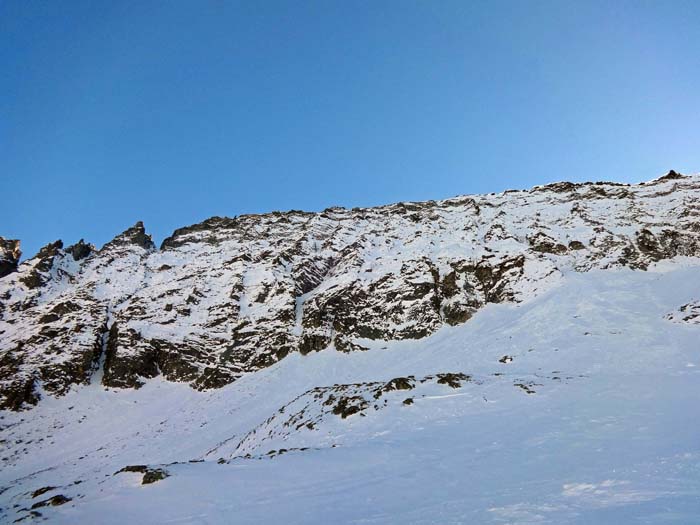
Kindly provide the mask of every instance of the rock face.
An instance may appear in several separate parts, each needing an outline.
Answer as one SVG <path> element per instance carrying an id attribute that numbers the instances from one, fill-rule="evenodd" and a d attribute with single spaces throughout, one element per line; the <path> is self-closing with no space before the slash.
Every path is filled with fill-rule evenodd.
<path id="1" fill-rule="evenodd" d="M 38 401 L 40 390 L 59 396 L 74 385 L 100 381 L 107 387 L 136 388 L 157 375 L 201 389 L 220 387 L 247 373 L 269 366 L 292 352 L 308 353 L 332 347 L 341 351 L 361 351 L 368 340 L 414 339 L 425 337 L 445 325 L 464 323 L 486 303 L 522 301 L 557 284 L 562 272 L 626 266 L 640 271 L 656 261 L 681 256 L 700 256 L 700 179 L 674 173 L 642 185 L 556 183 L 523 191 L 358 209 L 331 208 L 319 213 L 291 212 L 212 219 L 176 231 L 157 249 L 140 221 L 98 250 L 82 241 L 64 250 L 60 241 L 45 246 L 36 256 L 18 265 L 18 242 L 1 240 L 0 319 L 0 407 L 19 410 Z"/>
<path id="2" fill-rule="evenodd" d="M 1 278 L 17 270 L 21 254 L 20 247 L 20 241 L 7 239 L 0 237 L 0 278 Z"/>

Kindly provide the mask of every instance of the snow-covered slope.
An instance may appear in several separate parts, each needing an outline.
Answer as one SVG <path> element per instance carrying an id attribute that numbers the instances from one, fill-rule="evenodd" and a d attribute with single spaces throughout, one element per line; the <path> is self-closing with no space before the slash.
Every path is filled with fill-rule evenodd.
<path id="1" fill-rule="evenodd" d="M 700 428 L 694 420 L 700 384 L 700 178 L 672 175 L 638 186 L 560 183 L 527 191 L 361 210 L 328 210 L 320 214 L 293 213 L 211 220 L 177 232 L 157 251 L 139 223 L 98 251 L 82 243 L 66 249 L 55 243 L 0 280 L 0 375 L 6 407 L 34 409 L 1 413 L 0 521 L 49 519 L 58 523 L 556 523 L 700 522 Z"/>
<path id="2" fill-rule="evenodd" d="M 154 379 L 138 390 L 107 390 L 94 383 L 58 399 L 46 398 L 33 411 L 3 414 L 2 516 L 7 522 L 30 514 L 32 506 L 59 495 L 72 500 L 64 504 L 33 509 L 56 523 L 697 523 L 700 519 L 700 429 L 695 418 L 700 390 L 700 326 L 673 322 L 666 317 L 700 296 L 700 265 L 690 260 L 650 267 L 650 271 L 614 270 L 565 274 L 559 286 L 521 305 L 488 305 L 464 325 L 443 328 L 424 340 L 376 343 L 366 352 L 344 353 L 331 349 L 305 356 L 298 354 L 220 389 L 200 393 L 185 385 Z M 341 397 L 359 396 L 368 401 L 361 411 L 347 416 L 332 412 Z M 144 472 L 117 472 L 130 464 L 168 472 L 169 477 L 155 484 L 141 485 Z M 435 379 L 452 372 L 452 384 Z M 55 487 L 33 498 L 34 490 Z"/>

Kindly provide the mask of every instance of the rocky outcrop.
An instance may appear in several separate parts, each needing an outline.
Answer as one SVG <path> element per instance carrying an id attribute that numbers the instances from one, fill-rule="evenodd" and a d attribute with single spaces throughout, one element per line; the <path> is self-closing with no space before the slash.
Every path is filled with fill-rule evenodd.
<path id="1" fill-rule="evenodd" d="M 44 285 L 51 277 L 49 273 L 53 266 L 54 260 L 64 246 L 61 239 L 43 246 L 40 250 L 30 261 L 32 268 L 28 273 L 19 279 L 28 289 L 38 288 Z"/>
<path id="2" fill-rule="evenodd" d="M 78 261 L 87 257 L 95 251 L 94 245 L 85 243 L 82 238 L 78 243 L 72 245 L 66 249 L 67 253 L 71 254 L 74 260 Z"/>
<path id="3" fill-rule="evenodd" d="M 138 221 L 134 226 L 130 227 L 104 246 L 101 251 L 105 252 L 117 248 L 123 248 L 131 246 L 134 246 L 149 250 L 155 249 L 155 246 L 150 235 L 146 234 L 144 225 L 142 221 Z"/>
<path id="4" fill-rule="evenodd" d="M 676 323 L 692 325 L 700 325 L 700 301 L 697 301 L 685 304 L 678 308 L 678 310 L 666 315 L 666 318 L 672 322 Z"/>
<path id="5" fill-rule="evenodd" d="M 424 338 L 446 325 L 465 323 L 487 303 L 521 302 L 559 283 L 562 272 L 627 267 L 642 270 L 663 259 L 700 256 L 700 178 L 671 173 L 650 183 L 635 185 L 607 183 L 556 183 L 524 191 L 368 208 L 331 208 L 317 214 L 298 211 L 213 219 L 177 230 L 157 249 L 140 221 L 98 250 L 83 241 L 65 249 L 60 241 L 47 245 L 34 257 L 17 265 L 18 244 L 10 245 L 16 265 L 0 281 L 0 406 L 17 410 L 37 402 L 40 390 L 59 396 L 74 385 L 98 381 L 110 388 L 137 388 L 157 375 L 201 389 L 217 388 L 274 363 L 295 351 L 305 354 L 331 348 L 346 352 L 368 350 L 375 341 Z"/>
<path id="6" fill-rule="evenodd" d="M 21 255 L 20 244 L 20 240 L 13 240 L 0 237 L 0 278 L 1 278 L 17 270 L 17 269 Z"/>
<path id="7" fill-rule="evenodd" d="M 674 170 L 670 170 L 667 174 L 657 179 L 657 181 L 663 181 L 674 180 L 683 179 L 684 177 L 685 176 L 678 173 Z"/>
<path id="8" fill-rule="evenodd" d="M 162 468 L 155 468 L 144 465 L 130 465 L 121 469 L 114 474 L 115 475 L 123 473 L 138 473 L 143 475 L 141 484 L 143 485 L 155 483 L 169 477 L 168 471 Z"/>
<path id="9" fill-rule="evenodd" d="M 412 410 L 411 406 L 432 399 L 450 396 L 453 390 L 471 391 L 472 395 L 495 382 L 507 384 L 529 395 L 535 395 L 540 387 L 562 383 L 562 378 L 547 374 L 537 375 L 538 384 L 529 376 L 507 377 L 502 374 L 481 377 L 461 372 L 446 372 L 420 377 L 398 377 L 386 382 L 364 382 L 314 387 L 302 393 L 277 410 L 261 423 L 242 436 L 234 436 L 211 451 L 226 454 L 218 461 L 222 463 L 239 458 L 253 458 L 275 455 L 294 449 L 305 450 L 323 443 L 327 447 L 327 436 L 334 434 L 330 430 L 338 420 L 355 419 L 370 416 L 383 411 Z M 574 378 L 567 377 L 565 383 Z"/>

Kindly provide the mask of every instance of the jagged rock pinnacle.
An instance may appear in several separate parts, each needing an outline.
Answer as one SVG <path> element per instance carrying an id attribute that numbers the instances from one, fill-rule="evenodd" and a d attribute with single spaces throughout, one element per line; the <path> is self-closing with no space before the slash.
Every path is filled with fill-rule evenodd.
<path id="1" fill-rule="evenodd" d="M 101 251 L 117 247 L 138 246 L 146 250 L 150 250 L 155 249 L 155 246 L 150 235 L 146 233 L 144 225 L 142 221 L 138 221 L 132 226 L 117 236 L 103 247 Z"/>
<path id="2" fill-rule="evenodd" d="M 73 258 L 76 262 L 88 256 L 95 251 L 94 245 L 85 243 L 83 239 L 80 239 L 77 243 L 68 247 L 65 251 L 73 256 Z"/>
<path id="3" fill-rule="evenodd" d="M 20 244 L 19 240 L 6 239 L 0 236 L 0 278 L 1 278 L 17 270 L 17 269 L 21 255 Z"/>
<path id="4" fill-rule="evenodd" d="M 670 170 L 667 174 L 657 179 L 657 181 L 676 180 L 685 178 L 685 176 L 679 173 L 674 170 Z"/>

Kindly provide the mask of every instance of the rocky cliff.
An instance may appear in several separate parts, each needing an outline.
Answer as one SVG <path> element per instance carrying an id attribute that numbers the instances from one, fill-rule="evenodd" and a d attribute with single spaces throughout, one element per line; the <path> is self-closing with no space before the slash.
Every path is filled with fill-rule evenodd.
<path id="1" fill-rule="evenodd" d="M 0 239 L 0 408 L 21 409 L 37 403 L 43 393 L 59 396 L 75 385 L 100 381 L 105 387 L 136 388 L 157 375 L 201 389 L 217 388 L 274 363 L 294 351 L 304 354 L 332 347 L 347 352 L 362 351 L 370 340 L 419 339 L 444 326 L 467 322 L 474 312 L 489 302 L 517 302 L 557 285 L 563 272 L 580 272 L 624 266 L 643 271 L 650 263 L 669 258 L 700 255 L 700 178 L 671 173 L 659 179 L 633 186 L 613 183 L 557 183 L 521 191 L 367 208 L 331 208 L 317 214 L 297 211 L 212 219 L 177 230 L 157 248 L 139 222 L 99 249 L 82 241 L 65 249 L 60 240 L 43 247 L 36 256 L 19 264 L 19 242 Z"/>
<path id="2" fill-rule="evenodd" d="M 0 278 L 5 276 L 17 270 L 21 253 L 19 246 L 20 244 L 18 240 L 11 240 L 0 237 Z"/>

